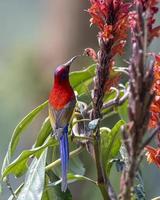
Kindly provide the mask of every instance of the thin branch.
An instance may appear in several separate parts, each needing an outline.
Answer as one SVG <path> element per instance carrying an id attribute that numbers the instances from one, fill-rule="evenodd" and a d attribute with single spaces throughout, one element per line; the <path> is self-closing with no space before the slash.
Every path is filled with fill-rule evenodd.
<path id="1" fill-rule="evenodd" d="M 45 171 L 47 172 L 48 171 L 54 167 L 60 164 L 61 163 L 61 159 L 57 159 L 57 160 L 51 163 L 45 167 Z M 69 157 L 73 157 L 81 153 L 83 149 L 83 146 L 80 146 L 80 147 L 76 149 L 69 153 Z"/>
<path id="2" fill-rule="evenodd" d="M 16 200 L 18 196 L 18 195 L 23 187 L 24 185 L 24 183 L 20 183 L 22 184 L 14 191 L 15 197 L 14 197 L 12 193 L 12 200 Z M 9 197 L 9 199 L 10 199 L 10 198 Z"/>
<path id="3" fill-rule="evenodd" d="M 73 135 L 73 139 L 82 140 L 87 140 L 93 142 L 94 141 L 93 138 L 85 136 L 82 136 L 78 135 L 78 132 L 75 136 L 75 134 Z"/>
<path id="4" fill-rule="evenodd" d="M 12 187 L 9 180 L 9 177 L 7 177 L 6 180 L 6 184 L 12 195 L 14 199 L 17 199 L 17 196 Z"/>
<path id="5" fill-rule="evenodd" d="M 119 106 L 123 104 L 128 98 L 129 93 L 127 90 L 126 92 L 120 99 L 119 96 L 115 96 L 117 97 L 111 100 L 105 104 L 103 105 L 103 109 L 106 109 L 113 106 Z"/>
<path id="6" fill-rule="evenodd" d="M 106 114 L 104 112 L 103 116 L 103 120 L 116 114 L 117 114 L 117 112 L 113 110 L 113 111 L 110 112 Z"/>
<path id="7" fill-rule="evenodd" d="M 154 138 L 158 131 L 160 131 L 160 126 L 157 127 L 157 128 L 153 130 L 153 131 L 150 135 L 144 142 L 141 147 L 141 149 L 142 149 L 151 142 L 152 139 Z"/>
<path id="8" fill-rule="evenodd" d="M 129 76 L 129 72 L 128 68 L 124 67 L 120 67 L 118 68 L 114 68 L 114 71 L 123 73 L 123 74 L 127 75 L 127 78 Z"/>
<path id="9" fill-rule="evenodd" d="M 76 124 L 81 122 L 88 121 L 89 123 L 90 119 L 79 119 L 81 120 L 77 120 L 72 123 L 72 127 L 76 125 Z M 81 116 L 81 115 L 80 114 L 80 116 Z"/>

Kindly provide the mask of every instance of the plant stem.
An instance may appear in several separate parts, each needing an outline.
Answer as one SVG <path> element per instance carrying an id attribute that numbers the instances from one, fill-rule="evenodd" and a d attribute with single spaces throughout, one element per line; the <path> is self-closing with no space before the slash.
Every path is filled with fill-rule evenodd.
<path id="1" fill-rule="evenodd" d="M 73 139 L 82 140 L 88 140 L 93 142 L 94 141 L 93 138 L 85 136 L 79 136 L 77 135 L 79 134 L 75 135 L 74 134 Z"/>
<path id="2" fill-rule="evenodd" d="M 100 190 L 104 200 L 117 200 L 117 198 L 112 186 L 104 170 L 105 169 L 102 164 L 101 156 L 100 151 L 100 134 L 95 134 L 98 135 L 98 139 L 97 136 L 95 136 L 94 149 L 96 165 L 97 173 L 97 184 Z M 99 130 L 100 129 L 96 130 L 99 131 Z"/>
<path id="3" fill-rule="evenodd" d="M 127 151 L 128 157 L 128 166 L 125 167 L 121 177 L 121 181 L 120 188 L 121 189 L 120 198 L 122 200 L 132 200 L 132 194 L 134 185 L 134 181 L 136 174 L 138 168 L 142 157 L 141 156 L 143 148 L 154 136 L 156 132 L 144 142 L 143 142 L 148 126 L 150 114 L 149 111 L 151 103 L 153 98 L 153 94 L 151 91 L 153 80 L 153 68 L 148 67 L 147 58 L 148 36 L 148 32 L 147 19 L 143 17 L 147 14 L 148 10 L 144 10 L 144 6 L 143 2 L 136 4 L 136 12 L 138 17 L 136 22 L 136 26 L 131 30 L 132 46 L 132 53 L 131 62 L 129 66 L 129 77 L 130 75 L 129 83 L 130 87 L 129 96 L 129 106 L 128 110 L 129 116 L 129 121 L 123 132 L 123 141 Z"/>
<path id="4" fill-rule="evenodd" d="M 11 193 L 14 199 L 17 199 L 16 193 L 14 191 L 11 185 L 8 177 L 7 176 L 6 181 L 7 186 Z"/>
<path id="5" fill-rule="evenodd" d="M 102 195 L 105 200 L 109 200 L 110 199 L 108 195 L 108 192 L 105 187 L 103 175 L 104 174 L 103 171 L 102 164 L 100 156 L 100 143 L 99 138 L 97 139 L 95 139 L 94 147 L 95 159 L 96 163 L 97 175 L 97 184 L 100 190 Z"/>
<path id="6" fill-rule="evenodd" d="M 45 171 L 47 172 L 48 171 L 54 167 L 60 164 L 61 163 L 61 159 L 57 159 L 57 160 L 51 163 L 45 167 Z M 71 152 L 70 152 L 69 156 L 72 157 L 77 155 L 82 152 L 83 148 L 83 146 L 80 146 L 80 147 L 76 149 Z"/>

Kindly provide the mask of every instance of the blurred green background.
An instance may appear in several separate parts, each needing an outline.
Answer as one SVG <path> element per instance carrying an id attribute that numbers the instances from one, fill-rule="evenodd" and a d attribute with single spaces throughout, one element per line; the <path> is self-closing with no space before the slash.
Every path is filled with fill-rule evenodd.
<path id="1" fill-rule="evenodd" d="M 93 47 L 97 48 L 96 31 L 94 28 L 89 28 L 89 16 L 84 10 L 88 8 L 88 1 L 63 0 L 12 0 L 0 0 L 0 134 L 1 138 L 0 147 L 0 166 L 1 166 L 12 132 L 19 121 L 31 110 L 46 100 L 53 81 L 53 69 L 59 64 L 63 63 L 73 56 L 82 53 L 86 47 Z M 142 164 L 142 173 L 145 183 L 145 189 L 147 193 L 147 199 L 151 199 L 151 197 L 160 195 L 159 184 L 160 186 L 160 170 L 153 165 L 149 165 L 144 161 Z M 100 200 L 100 193 L 92 184 L 84 183 L 76 183 L 71 185 L 71 189 L 73 193 L 73 199 L 77 200 L 81 199 L 85 200 L 89 199 L 96 200 Z M 19 154 L 22 149 L 26 149 L 31 147 L 42 122 L 47 115 L 47 111 L 41 114 L 28 131 L 26 131 L 20 143 L 20 145 L 15 156 Z M 85 152 L 81 157 L 85 164 L 86 173 L 95 178 L 95 170 L 88 155 Z M 88 58 L 82 58 L 76 63 L 72 69 L 81 69 L 90 63 Z M 119 175 L 113 168 L 112 177 L 112 181 L 116 186 L 118 192 L 118 179 Z M 8 189 L 3 186 L 3 193 L 0 198 L 2 200 L 6 200 L 10 193 Z M 160 42 L 158 40 L 151 46 L 156 51 L 160 50 Z M 14 188 L 18 185 L 17 179 L 10 179 Z"/>

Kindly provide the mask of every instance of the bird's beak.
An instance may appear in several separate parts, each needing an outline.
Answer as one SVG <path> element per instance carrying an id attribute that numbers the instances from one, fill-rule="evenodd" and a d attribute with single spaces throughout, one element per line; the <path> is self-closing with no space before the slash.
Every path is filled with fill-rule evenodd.
<path id="1" fill-rule="evenodd" d="M 77 55 L 75 56 L 68 61 L 64 64 L 62 64 L 66 67 L 70 67 L 70 66 L 75 59 L 81 55 Z"/>

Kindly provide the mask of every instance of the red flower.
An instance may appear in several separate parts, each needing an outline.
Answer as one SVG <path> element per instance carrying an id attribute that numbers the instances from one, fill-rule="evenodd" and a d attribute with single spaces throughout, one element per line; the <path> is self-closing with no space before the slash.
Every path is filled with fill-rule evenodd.
<path id="1" fill-rule="evenodd" d="M 153 163 L 157 165 L 159 168 L 160 166 L 160 148 L 158 148 L 156 149 L 150 146 L 146 146 L 145 149 L 147 150 L 146 157 L 147 155 L 147 160 L 149 163 Z"/>
<path id="2" fill-rule="evenodd" d="M 112 49 L 112 55 L 114 56 L 116 54 L 122 55 L 124 51 L 125 43 L 126 45 L 126 40 L 121 40 L 118 44 L 113 46 Z"/>
<path id="3" fill-rule="evenodd" d="M 160 55 L 156 55 L 158 56 L 155 56 L 155 60 L 154 69 L 153 68 L 154 72 L 154 80 L 152 88 L 152 92 L 153 90 L 155 94 L 155 96 L 151 105 L 150 109 L 151 115 L 149 123 L 149 127 L 152 128 L 153 128 L 157 127 L 158 121 L 159 123 L 160 115 Z"/>
<path id="4" fill-rule="evenodd" d="M 94 0 L 96 1 L 91 1 L 91 5 L 92 4 L 90 8 L 89 7 L 88 11 L 92 17 L 90 20 L 91 24 L 93 24 L 97 25 L 99 29 L 103 30 L 104 24 L 105 24 L 103 19 L 106 17 L 105 15 L 107 12 L 106 8 L 105 3 L 104 1 L 100 1 L 96 0 L 98 1 Z"/>
<path id="5" fill-rule="evenodd" d="M 88 11 L 91 16 L 90 22 L 98 27 L 99 30 L 98 34 L 98 38 L 99 44 L 103 46 L 103 51 L 99 51 L 97 55 L 97 60 L 95 61 L 99 61 L 99 58 L 103 57 L 103 54 L 105 50 L 109 56 L 108 60 L 110 61 L 106 63 L 106 64 L 109 70 L 107 71 L 108 75 L 107 79 L 105 83 L 104 90 L 105 92 L 109 92 L 110 88 L 117 85 L 120 79 L 120 75 L 119 73 L 115 73 L 113 69 L 114 63 L 114 56 L 123 54 L 126 42 L 128 30 L 128 18 L 129 8 L 131 4 L 125 2 L 125 0 L 90 0 L 91 6 L 88 10 Z M 86 53 L 90 56 L 95 60 L 96 57 L 94 52 L 89 48 Z"/>
<path id="6" fill-rule="evenodd" d="M 84 51 L 84 55 L 91 57 L 93 60 L 93 61 L 97 62 L 97 55 L 94 49 L 90 48 L 86 48 Z"/>
<path id="7" fill-rule="evenodd" d="M 155 37 L 159 37 L 160 35 L 160 26 L 158 26 L 154 28 L 153 27 L 153 26 L 155 22 L 155 15 L 158 11 L 159 10 L 158 8 L 158 4 L 160 1 L 158 0 L 135 0 L 134 3 L 137 4 L 141 4 L 142 8 L 145 13 L 147 13 L 146 17 L 147 17 L 148 33 L 148 40 L 150 43 L 154 36 Z"/>
<path id="8" fill-rule="evenodd" d="M 158 27 L 153 28 L 150 34 L 150 38 L 148 39 L 152 40 L 154 37 L 159 37 L 160 35 L 160 26 L 156 26 Z"/>
<path id="9" fill-rule="evenodd" d="M 107 93 L 108 92 L 109 92 L 111 87 L 116 87 L 118 84 L 120 80 L 121 76 L 121 74 L 120 73 L 113 70 L 113 69 L 115 66 L 115 61 L 112 61 L 110 64 L 109 70 L 109 74 L 110 74 L 109 78 L 105 83 L 104 91 Z"/>
<path id="10" fill-rule="evenodd" d="M 104 42 L 108 42 L 109 40 L 113 40 L 114 44 L 112 51 L 112 55 L 118 54 L 122 54 L 125 45 L 125 41 L 127 37 L 128 21 L 128 15 L 130 4 L 126 3 L 122 0 L 90 0 L 91 6 L 88 10 L 89 14 L 91 15 L 91 19 L 90 20 L 91 24 L 95 24 L 99 29 L 98 37 L 104 41 Z"/>
<path id="11" fill-rule="evenodd" d="M 136 26 L 138 20 L 138 16 L 136 11 L 131 11 L 130 13 L 129 11 L 129 15 L 128 19 L 131 30 L 133 31 L 133 30 Z"/>
<path id="12" fill-rule="evenodd" d="M 99 37 L 101 37 L 104 41 L 108 41 L 109 39 L 113 39 L 113 34 L 112 36 L 113 31 L 113 27 L 114 26 L 105 24 L 103 28 L 103 31 L 99 33 Z"/>

